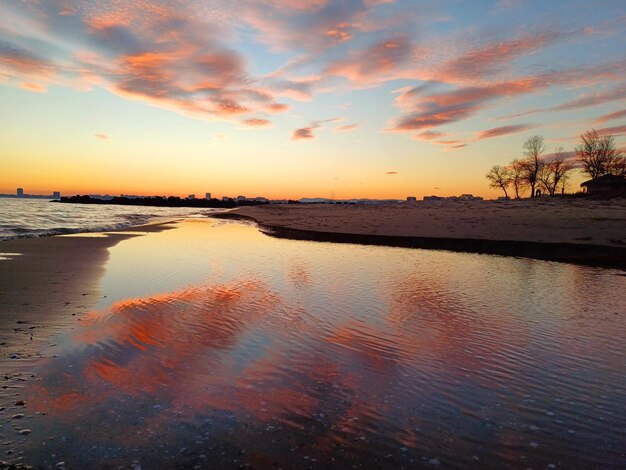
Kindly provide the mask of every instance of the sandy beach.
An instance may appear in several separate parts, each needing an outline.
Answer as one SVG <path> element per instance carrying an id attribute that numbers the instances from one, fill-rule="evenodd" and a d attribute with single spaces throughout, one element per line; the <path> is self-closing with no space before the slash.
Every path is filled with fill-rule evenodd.
<path id="1" fill-rule="evenodd" d="M 575 199 L 542 198 L 537 200 L 464 202 L 458 201 L 389 205 L 277 205 L 240 208 L 216 215 L 225 218 L 246 218 L 254 220 L 265 230 L 280 237 L 329 241 L 416 247 L 499 254 L 624 268 L 626 264 L 626 200 L 618 199 L 604 201 Z"/>

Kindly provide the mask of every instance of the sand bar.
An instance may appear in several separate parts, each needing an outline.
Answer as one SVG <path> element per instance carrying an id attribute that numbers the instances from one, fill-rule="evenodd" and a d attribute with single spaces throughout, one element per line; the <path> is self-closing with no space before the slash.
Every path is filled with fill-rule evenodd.
<path id="1" fill-rule="evenodd" d="M 390 205 L 274 205 L 238 208 L 215 216 L 225 218 L 241 218 L 254 220 L 265 231 L 275 236 L 287 238 L 439 249 L 508 255 L 620 268 L 626 269 L 626 199 L 617 199 L 604 201 L 578 199 L 542 198 L 537 200 L 464 202 L 456 201 Z"/>

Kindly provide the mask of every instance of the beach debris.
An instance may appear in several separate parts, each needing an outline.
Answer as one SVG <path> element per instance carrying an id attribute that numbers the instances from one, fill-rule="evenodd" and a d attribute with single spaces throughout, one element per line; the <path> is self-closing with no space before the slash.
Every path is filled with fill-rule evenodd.
<path id="1" fill-rule="evenodd" d="M 12 416 L 12 419 L 20 419 L 24 417 L 24 414 L 22 413 L 17 413 Z"/>
<path id="2" fill-rule="evenodd" d="M 20 429 L 20 434 L 23 435 L 27 435 L 31 433 L 32 431 L 29 429 L 22 429 L 21 431 Z"/>
<path id="3" fill-rule="evenodd" d="M 25 406 L 25 401 L 23 400 L 18 400 L 15 402 L 15 406 Z"/>

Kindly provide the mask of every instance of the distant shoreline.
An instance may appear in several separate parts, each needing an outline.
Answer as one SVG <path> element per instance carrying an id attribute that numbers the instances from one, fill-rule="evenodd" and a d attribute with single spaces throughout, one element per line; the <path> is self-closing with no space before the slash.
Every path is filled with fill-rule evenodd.
<path id="1" fill-rule="evenodd" d="M 328 212 L 328 217 L 338 220 L 333 227 L 324 227 L 325 223 L 320 213 L 321 208 L 310 214 L 308 225 L 296 220 L 296 210 L 285 209 L 284 212 L 293 212 L 288 215 L 272 216 L 270 208 L 252 208 L 212 214 L 209 217 L 234 220 L 247 220 L 255 223 L 263 233 L 278 238 L 326 242 L 428 249 L 519 257 L 600 267 L 626 270 L 626 246 L 620 246 L 621 240 L 615 240 L 618 244 L 583 243 L 558 240 L 553 242 L 528 240 L 523 239 L 523 233 L 516 239 L 499 239 L 489 236 L 488 229 L 482 238 L 467 236 L 456 237 L 446 236 L 424 236 L 418 233 L 411 235 L 394 234 L 392 230 L 376 227 L 376 210 L 371 211 L 372 225 L 366 226 L 350 225 L 349 214 L 340 219 L 343 215 L 337 212 Z M 401 217 L 405 215 L 398 211 Z M 320 226 L 313 229 L 313 225 Z M 621 223 L 626 223 L 626 218 Z M 371 233 L 377 231 L 382 233 Z"/>
<path id="2" fill-rule="evenodd" d="M 59 200 L 50 202 L 60 203 L 110 205 L 140 206 L 163 207 L 178 207 L 201 208 L 230 208 L 246 206 L 253 206 L 267 204 L 267 202 L 262 202 L 251 200 L 241 200 L 229 199 L 225 201 L 216 199 L 182 199 L 178 197 L 140 197 L 134 198 L 116 196 L 109 199 L 92 198 L 89 196 L 72 196 L 70 197 L 63 197 Z"/>

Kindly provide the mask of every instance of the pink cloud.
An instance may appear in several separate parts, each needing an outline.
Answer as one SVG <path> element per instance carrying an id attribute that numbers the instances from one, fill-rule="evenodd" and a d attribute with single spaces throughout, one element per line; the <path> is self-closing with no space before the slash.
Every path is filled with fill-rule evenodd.
<path id="1" fill-rule="evenodd" d="M 581 68 L 573 68 L 545 73 L 487 85 L 479 87 L 465 87 L 446 92 L 439 93 L 423 94 L 429 89 L 421 87 L 405 90 L 396 99 L 396 103 L 407 112 L 402 116 L 396 119 L 388 130 L 392 132 L 408 132 L 425 129 L 429 129 L 463 120 L 478 113 L 498 100 L 515 97 L 544 90 L 551 86 L 570 84 L 586 85 L 600 79 L 611 77 L 616 78 L 616 72 L 626 69 L 626 64 L 612 62 L 599 65 Z"/>
<path id="2" fill-rule="evenodd" d="M 414 141 L 415 140 L 430 140 L 439 139 L 444 137 L 448 134 L 444 133 L 435 131 L 425 131 L 420 133 L 413 136 Z"/>
<path id="3" fill-rule="evenodd" d="M 324 124 L 336 122 L 343 119 L 335 116 L 334 118 L 313 121 L 308 127 L 299 128 L 293 131 L 292 135 L 291 140 L 307 140 L 315 138 L 313 131 L 316 129 L 321 128 Z"/>
<path id="4" fill-rule="evenodd" d="M 610 103 L 626 99 L 626 84 L 622 84 L 607 91 L 590 93 L 576 99 L 568 101 L 556 106 L 534 109 L 520 113 L 503 117 L 502 119 L 510 119 L 517 118 L 533 114 L 545 112 L 566 111 L 571 110 L 595 106 L 606 103 Z"/>
<path id="5" fill-rule="evenodd" d="M 536 126 L 532 124 L 520 124 L 516 125 L 503 126 L 485 130 L 478 132 L 474 140 L 481 140 L 493 138 L 502 136 L 522 132 L 531 129 Z"/>
<path id="6" fill-rule="evenodd" d="M 271 121 L 270 121 L 266 119 L 253 118 L 249 118 L 242 121 L 240 121 L 244 124 L 248 126 L 255 127 L 266 127 L 270 125 L 271 125 Z"/>
<path id="7" fill-rule="evenodd" d="M 331 62 L 326 68 L 325 74 L 343 77 L 355 83 L 364 84 L 370 84 L 395 78 L 397 72 L 411 61 L 414 56 L 414 47 L 407 36 L 398 36 L 378 43 L 366 49 L 358 50 L 346 58 Z"/>
<path id="8" fill-rule="evenodd" d="M 348 125 L 343 125 L 335 128 L 334 131 L 335 132 L 349 132 L 354 130 L 358 128 L 358 124 L 350 124 Z"/>
<path id="9" fill-rule="evenodd" d="M 38 93 L 43 93 L 47 91 L 47 87 L 39 83 L 35 82 L 23 82 L 19 85 L 22 89 Z"/>
<path id="10" fill-rule="evenodd" d="M 621 125 L 617 126 L 603 128 L 598 130 L 601 134 L 617 136 L 626 135 L 626 125 Z"/>
<path id="11" fill-rule="evenodd" d="M 624 117 L 626 117 L 626 109 L 622 110 L 621 110 L 606 114 L 596 119 L 596 123 L 602 124 L 606 122 Z"/>
<path id="12" fill-rule="evenodd" d="M 477 49 L 471 50 L 458 57 L 451 59 L 441 67 L 437 74 L 440 80 L 451 82 L 470 80 L 480 80 L 500 72 L 503 66 L 517 58 L 539 50 L 562 35 L 546 32 L 539 34 L 487 44 Z"/>
<path id="13" fill-rule="evenodd" d="M 101 133 L 97 133 L 99 134 L 94 134 L 95 137 L 102 140 L 108 140 L 109 138 L 107 134 Z"/>
<path id="14" fill-rule="evenodd" d="M 314 127 L 304 127 L 306 128 L 301 128 L 294 130 L 292 135 L 291 140 L 305 140 L 314 139 L 315 137 L 312 131 L 316 128 Z"/>

